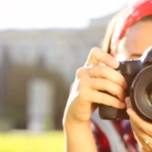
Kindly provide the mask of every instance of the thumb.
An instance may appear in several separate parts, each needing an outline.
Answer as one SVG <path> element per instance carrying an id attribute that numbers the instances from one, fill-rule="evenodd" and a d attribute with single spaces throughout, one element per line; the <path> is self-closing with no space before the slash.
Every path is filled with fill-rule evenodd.
<path id="1" fill-rule="evenodd" d="M 125 100 L 127 107 L 127 109 L 132 108 L 130 97 L 126 97 Z"/>

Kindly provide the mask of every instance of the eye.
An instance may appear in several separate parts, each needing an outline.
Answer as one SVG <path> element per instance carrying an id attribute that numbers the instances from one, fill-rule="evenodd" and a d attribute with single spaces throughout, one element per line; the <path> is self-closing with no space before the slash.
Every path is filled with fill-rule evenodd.
<path id="1" fill-rule="evenodd" d="M 130 59 L 138 59 L 143 55 L 141 54 L 131 54 L 130 57 Z"/>

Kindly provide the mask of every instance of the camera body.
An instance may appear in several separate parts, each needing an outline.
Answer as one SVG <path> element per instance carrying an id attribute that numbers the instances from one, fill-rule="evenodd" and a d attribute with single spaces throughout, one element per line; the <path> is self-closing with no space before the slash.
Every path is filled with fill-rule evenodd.
<path id="1" fill-rule="evenodd" d="M 126 96 L 129 96 L 131 101 L 132 107 L 141 118 L 147 121 L 152 122 L 152 47 L 149 47 L 144 53 L 140 59 L 136 60 L 129 60 L 121 62 L 119 67 L 117 70 L 121 71 L 120 72 L 125 78 L 128 85 L 128 87 L 126 91 Z M 101 118 L 115 120 L 128 119 L 128 116 L 126 112 L 126 109 L 116 109 L 112 107 L 104 105 L 99 105 L 99 114 Z"/>

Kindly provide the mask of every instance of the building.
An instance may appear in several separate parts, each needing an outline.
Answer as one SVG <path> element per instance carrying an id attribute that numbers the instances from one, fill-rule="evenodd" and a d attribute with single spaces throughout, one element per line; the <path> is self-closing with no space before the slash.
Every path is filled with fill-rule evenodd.
<path id="1" fill-rule="evenodd" d="M 90 24 L 87 28 L 83 29 L 57 29 L 35 30 L 30 30 L 22 31 L 18 30 L 0 31 L 0 69 L 1 73 L 0 82 L 0 100 L 1 120 L 5 126 L 0 128 L 31 128 L 41 130 L 45 129 L 45 127 L 40 125 L 43 122 L 47 124 L 48 129 L 62 129 L 62 118 L 63 112 L 66 102 L 70 85 L 73 80 L 76 69 L 83 64 L 91 48 L 99 45 L 104 34 L 106 26 L 108 22 L 112 15 L 97 19 L 91 20 Z M 48 102 L 44 102 L 45 106 L 39 101 L 44 98 L 50 102 L 47 107 L 46 105 Z M 50 90 L 50 95 L 44 95 L 47 89 L 47 84 L 49 84 Z M 47 123 L 43 121 L 47 116 Z M 30 83 L 31 88 L 26 86 Z M 40 104 L 37 107 L 37 101 Z M 37 128 L 33 127 L 35 126 L 40 126 Z M 33 93 L 28 93 L 32 90 Z M 45 111 L 44 109 L 48 109 Z"/>

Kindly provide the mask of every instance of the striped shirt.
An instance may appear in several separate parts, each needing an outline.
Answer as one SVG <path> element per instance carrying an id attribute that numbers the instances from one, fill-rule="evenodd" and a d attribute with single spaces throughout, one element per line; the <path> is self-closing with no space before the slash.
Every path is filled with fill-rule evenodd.
<path id="1" fill-rule="evenodd" d="M 104 120 L 100 118 L 97 111 L 93 114 L 92 118 L 93 126 L 93 132 L 95 137 L 98 150 L 98 152 L 140 152 L 139 148 L 133 134 L 130 124 L 128 120 L 114 121 Z"/>

